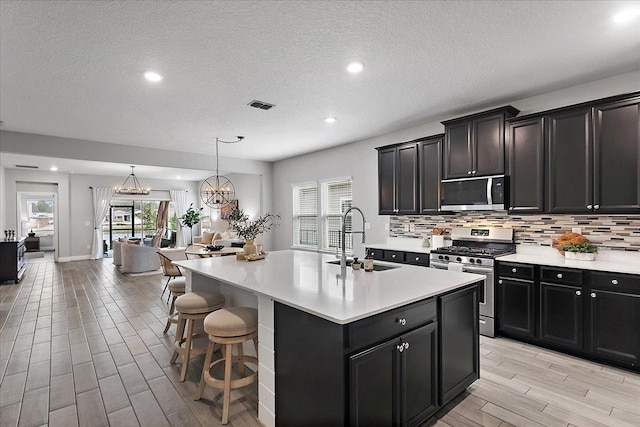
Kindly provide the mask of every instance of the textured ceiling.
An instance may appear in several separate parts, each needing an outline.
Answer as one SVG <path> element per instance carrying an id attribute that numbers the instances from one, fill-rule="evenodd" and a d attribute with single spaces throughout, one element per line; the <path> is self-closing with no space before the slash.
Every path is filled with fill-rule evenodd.
<path id="1" fill-rule="evenodd" d="M 349 1 L 160 1 L 4 1 L 0 2 L 0 116 L 6 130 L 210 154 L 214 152 L 214 139 L 245 135 L 243 143 L 220 146 L 222 156 L 272 161 L 363 139 L 477 109 L 640 68 L 640 25 L 617 26 L 612 23 L 613 13 L 640 2 L 594 1 L 529 1 L 479 2 L 463 1 L 371 2 Z M 344 67 L 352 60 L 362 61 L 366 67 L 360 75 L 347 74 Z M 157 70 L 166 78 L 155 85 L 141 78 L 146 70 Z M 255 99 L 277 105 L 267 112 L 246 106 Z M 330 115 L 338 118 L 331 126 L 322 119 Z"/>

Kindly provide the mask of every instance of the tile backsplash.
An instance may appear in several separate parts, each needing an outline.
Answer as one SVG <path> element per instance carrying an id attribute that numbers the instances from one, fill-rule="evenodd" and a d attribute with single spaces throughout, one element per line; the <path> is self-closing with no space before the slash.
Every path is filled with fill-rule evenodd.
<path id="1" fill-rule="evenodd" d="M 582 235 L 586 237 L 595 245 L 604 249 L 631 251 L 640 251 L 640 215 L 508 215 L 506 211 L 499 211 L 483 212 L 479 211 L 458 213 L 451 215 L 429 215 L 390 216 L 390 237 L 408 237 L 421 238 L 431 234 L 433 227 L 440 227 L 449 228 L 455 226 L 482 226 L 505 227 L 513 228 L 516 244 L 551 246 L 552 240 L 567 232 L 571 232 L 572 228 L 579 227 Z"/>

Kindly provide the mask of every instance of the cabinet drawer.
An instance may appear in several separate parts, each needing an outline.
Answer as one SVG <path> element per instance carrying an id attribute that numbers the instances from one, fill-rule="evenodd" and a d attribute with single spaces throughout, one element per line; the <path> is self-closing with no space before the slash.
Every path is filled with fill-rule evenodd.
<path id="1" fill-rule="evenodd" d="M 384 260 L 384 251 L 381 249 L 368 248 L 367 251 L 367 255 L 368 255 L 372 256 L 374 260 Z"/>
<path id="2" fill-rule="evenodd" d="M 591 284 L 592 288 L 611 290 L 618 290 L 640 295 L 640 276 L 629 275 L 605 272 L 602 273 L 598 272 L 591 272 Z"/>
<path id="3" fill-rule="evenodd" d="M 429 267 L 429 254 L 424 253 L 420 253 L 407 252 L 405 255 L 405 263 L 409 264 Z"/>
<path id="4" fill-rule="evenodd" d="M 383 261 L 402 263 L 406 262 L 404 257 L 405 253 L 401 251 L 385 250 L 384 251 Z"/>
<path id="5" fill-rule="evenodd" d="M 437 319 L 437 305 L 435 297 L 400 308 L 383 313 L 370 318 L 364 319 L 353 323 L 349 325 L 349 350 L 355 350 L 360 349 L 366 346 L 392 338 L 416 327 Z"/>
<path id="6" fill-rule="evenodd" d="M 503 277 L 507 277 L 534 280 L 534 265 L 523 264 L 503 263 L 499 263 L 497 272 L 498 276 Z"/>
<path id="7" fill-rule="evenodd" d="M 572 285 L 582 285 L 583 281 L 582 270 L 550 267 L 540 267 L 540 281 L 545 282 Z"/>

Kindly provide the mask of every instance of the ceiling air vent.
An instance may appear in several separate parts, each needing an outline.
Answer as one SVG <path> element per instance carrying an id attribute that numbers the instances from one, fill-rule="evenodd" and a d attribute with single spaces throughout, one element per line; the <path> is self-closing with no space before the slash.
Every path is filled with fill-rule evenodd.
<path id="1" fill-rule="evenodd" d="M 252 107 L 264 110 L 268 110 L 275 106 L 275 105 L 267 103 L 261 101 L 253 100 L 248 105 Z"/>
<path id="2" fill-rule="evenodd" d="M 20 168 L 37 169 L 39 168 L 39 166 L 27 165 L 15 165 L 15 167 Z"/>

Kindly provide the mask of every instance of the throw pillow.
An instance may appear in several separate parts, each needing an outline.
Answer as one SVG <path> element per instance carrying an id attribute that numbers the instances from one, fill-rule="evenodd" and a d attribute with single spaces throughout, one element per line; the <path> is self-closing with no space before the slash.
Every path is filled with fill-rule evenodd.
<path id="1" fill-rule="evenodd" d="M 120 237 L 122 238 L 118 238 L 118 241 L 124 243 L 128 243 L 128 239 L 125 237 Z"/>
<path id="2" fill-rule="evenodd" d="M 204 231 L 202 236 L 201 243 L 207 245 L 211 245 L 213 240 L 216 233 L 215 231 L 211 232 Z"/>

